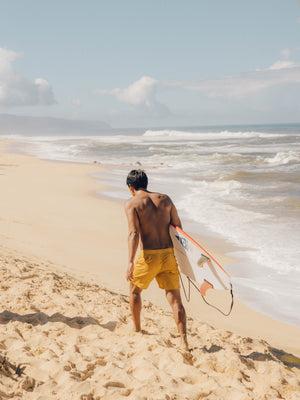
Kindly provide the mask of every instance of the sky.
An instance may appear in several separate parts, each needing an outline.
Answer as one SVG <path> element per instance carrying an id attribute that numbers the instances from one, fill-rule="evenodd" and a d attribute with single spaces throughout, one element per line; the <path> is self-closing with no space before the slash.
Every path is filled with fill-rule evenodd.
<path id="1" fill-rule="evenodd" d="M 300 122 L 300 1 L 294 0 L 146 0 L 53 0 L 49 1 L 31 0 L 0 0 L 0 113 L 105 121 L 113 127 L 174 127 L 178 126 L 290 123 Z"/>

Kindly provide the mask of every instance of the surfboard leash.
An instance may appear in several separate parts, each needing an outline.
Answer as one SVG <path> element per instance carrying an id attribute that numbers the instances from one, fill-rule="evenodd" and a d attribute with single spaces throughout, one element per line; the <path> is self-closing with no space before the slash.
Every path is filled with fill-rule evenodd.
<path id="1" fill-rule="evenodd" d="M 184 293 L 186 300 L 188 303 L 190 300 L 190 281 L 188 277 L 187 277 L 189 282 L 188 289 L 188 296 L 187 296 L 184 284 L 183 285 L 183 281 L 181 273 L 179 274 L 181 283 Z"/>
<path id="2" fill-rule="evenodd" d="M 229 311 L 226 313 L 214 305 L 208 302 L 205 298 L 200 292 L 200 290 L 194 282 L 187 276 L 187 279 L 189 283 L 188 286 L 188 296 L 187 296 L 184 284 L 180 273 L 180 278 L 183 289 L 187 302 L 191 301 L 190 300 L 190 292 L 191 283 L 200 294 L 204 302 L 209 306 L 215 309 L 225 316 L 229 316 L 232 310 L 234 302 L 234 298 L 232 284 L 230 283 L 231 304 Z"/>

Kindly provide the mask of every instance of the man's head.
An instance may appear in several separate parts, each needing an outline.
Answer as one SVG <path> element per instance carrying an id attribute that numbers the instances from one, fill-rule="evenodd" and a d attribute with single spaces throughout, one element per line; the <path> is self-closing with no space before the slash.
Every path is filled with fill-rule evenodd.
<path id="1" fill-rule="evenodd" d="M 146 173 L 142 170 L 138 169 L 140 170 L 133 170 L 129 172 L 126 182 L 129 188 L 133 188 L 134 190 L 138 190 L 142 189 L 146 190 L 148 185 L 148 179 Z"/>

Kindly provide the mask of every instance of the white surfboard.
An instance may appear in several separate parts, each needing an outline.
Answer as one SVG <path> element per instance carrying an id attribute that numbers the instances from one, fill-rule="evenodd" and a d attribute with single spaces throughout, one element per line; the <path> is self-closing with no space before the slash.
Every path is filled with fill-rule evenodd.
<path id="1" fill-rule="evenodd" d="M 208 289 L 220 289 L 231 290 L 230 276 L 216 260 L 198 243 L 180 228 L 170 224 L 170 233 L 173 243 L 175 256 L 181 272 L 194 281 L 198 282 L 200 285 L 200 292 L 204 297 Z"/>

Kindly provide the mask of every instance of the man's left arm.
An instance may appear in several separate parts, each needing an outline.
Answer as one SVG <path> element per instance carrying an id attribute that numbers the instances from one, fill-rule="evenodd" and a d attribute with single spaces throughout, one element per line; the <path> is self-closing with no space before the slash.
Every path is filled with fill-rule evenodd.
<path id="1" fill-rule="evenodd" d="M 171 219 L 170 223 L 181 228 L 182 230 L 182 224 L 180 218 L 179 218 L 177 210 L 175 206 L 171 200 L 172 204 L 171 209 Z"/>
<path id="2" fill-rule="evenodd" d="M 125 212 L 127 217 L 128 225 L 128 265 L 126 277 L 128 281 L 131 281 L 133 278 L 134 258 L 138 247 L 139 241 L 139 221 L 137 213 L 134 207 L 127 201 L 125 204 Z"/>

